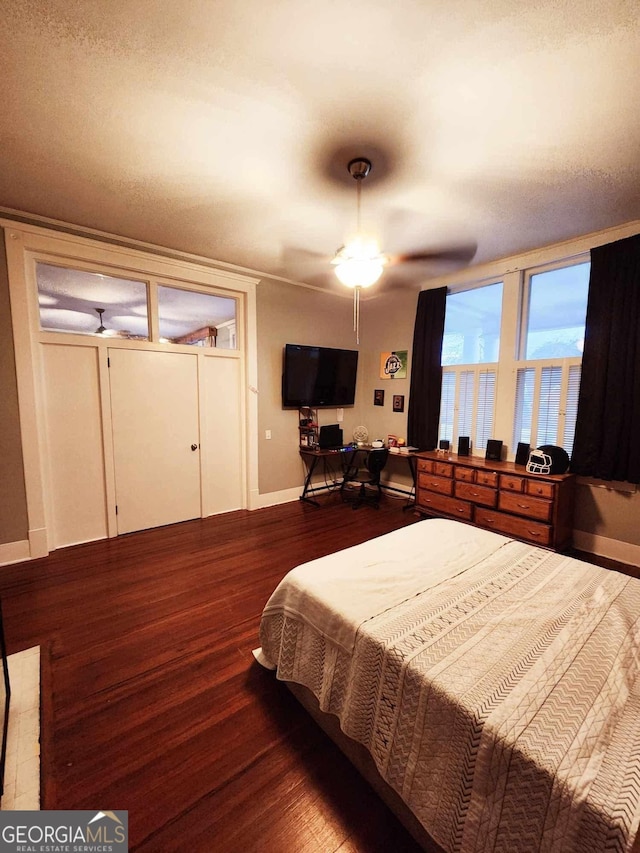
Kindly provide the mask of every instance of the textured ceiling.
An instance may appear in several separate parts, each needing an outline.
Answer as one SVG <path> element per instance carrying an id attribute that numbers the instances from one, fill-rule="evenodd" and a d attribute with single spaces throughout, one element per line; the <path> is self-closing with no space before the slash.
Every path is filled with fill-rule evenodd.
<path id="1" fill-rule="evenodd" d="M 363 189 L 363 219 L 391 253 L 476 245 L 474 264 L 640 218 L 640 18 L 637 0 L 541 0 L 529 5 L 513 0 L 398 0 L 391 2 L 280 0 L 181 0 L 108 0 L 15 0 L 3 5 L 0 51 L 3 84 L 0 93 L 0 206 L 38 214 L 322 286 L 333 279 L 325 263 L 354 228 L 355 183 L 345 169 L 349 158 L 363 153 L 375 166 Z M 387 269 L 387 286 L 417 286 L 424 278 L 450 268 L 445 263 L 414 263 Z"/>

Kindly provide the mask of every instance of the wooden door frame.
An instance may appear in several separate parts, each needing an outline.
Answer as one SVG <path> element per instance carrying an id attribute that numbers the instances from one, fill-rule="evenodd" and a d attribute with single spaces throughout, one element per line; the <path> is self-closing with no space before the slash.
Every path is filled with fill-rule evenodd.
<path id="1" fill-rule="evenodd" d="M 243 481 L 245 506 L 251 510 L 258 494 L 258 440 L 256 288 L 259 278 L 218 268 L 202 259 L 157 248 L 157 254 L 130 246 L 116 244 L 41 227 L 0 219 L 0 226 L 4 227 L 12 318 L 28 520 L 29 558 L 45 557 L 49 552 L 50 511 L 48 505 L 50 492 L 46 464 L 46 424 L 44 420 L 41 344 L 45 342 L 87 346 L 88 336 L 40 331 L 35 265 L 38 260 L 149 281 L 159 279 L 166 283 L 192 284 L 195 288 L 237 298 L 239 350 L 217 352 L 214 356 L 240 359 L 243 390 L 241 394 L 243 433 Z M 104 436 L 108 537 L 117 535 L 115 512 L 115 482 L 113 472 L 113 451 L 105 423 Z M 102 409 L 110 415 L 108 399 L 107 348 L 114 339 L 91 338 L 98 351 Z M 127 341 L 130 348 L 166 351 L 166 345 L 156 342 Z M 181 349 L 172 345 L 172 352 Z"/>

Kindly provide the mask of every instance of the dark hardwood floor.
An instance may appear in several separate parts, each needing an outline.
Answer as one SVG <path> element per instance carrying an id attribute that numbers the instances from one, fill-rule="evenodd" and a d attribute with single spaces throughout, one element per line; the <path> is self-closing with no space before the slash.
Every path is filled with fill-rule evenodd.
<path id="1" fill-rule="evenodd" d="M 317 727 L 283 685 L 252 661 L 261 610 L 279 580 L 294 566 L 416 521 L 414 513 L 402 511 L 403 501 L 384 499 L 379 511 L 365 507 L 353 512 L 330 494 L 319 509 L 298 502 L 248 513 L 243 511 L 60 550 L 43 559 L 0 568 L 0 584 L 9 654 L 40 644 L 43 658 L 42 713 L 42 807 L 48 809 L 128 809 L 131 850 L 149 853 L 176 851 L 299 853 L 418 851 L 416 844 L 327 737 Z"/>

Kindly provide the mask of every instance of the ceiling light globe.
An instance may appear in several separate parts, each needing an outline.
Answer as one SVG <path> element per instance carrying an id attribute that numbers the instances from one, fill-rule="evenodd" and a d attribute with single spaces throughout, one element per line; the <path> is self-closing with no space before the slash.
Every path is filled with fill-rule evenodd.
<path id="1" fill-rule="evenodd" d="M 335 265 L 335 272 L 340 282 L 349 287 L 361 287 L 365 288 L 370 286 L 377 282 L 383 271 L 383 264 L 381 260 L 377 259 L 363 259 L 351 258 Z"/>

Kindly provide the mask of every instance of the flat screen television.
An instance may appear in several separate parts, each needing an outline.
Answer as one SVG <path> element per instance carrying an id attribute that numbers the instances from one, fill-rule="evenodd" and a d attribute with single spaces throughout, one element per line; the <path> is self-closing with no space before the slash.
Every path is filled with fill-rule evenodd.
<path id="1" fill-rule="evenodd" d="M 358 355 L 357 351 L 323 347 L 292 344 L 285 344 L 282 386 L 282 406 L 298 408 L 302 406 L 325 407 L 339 407 L 354 405 Z"/>

